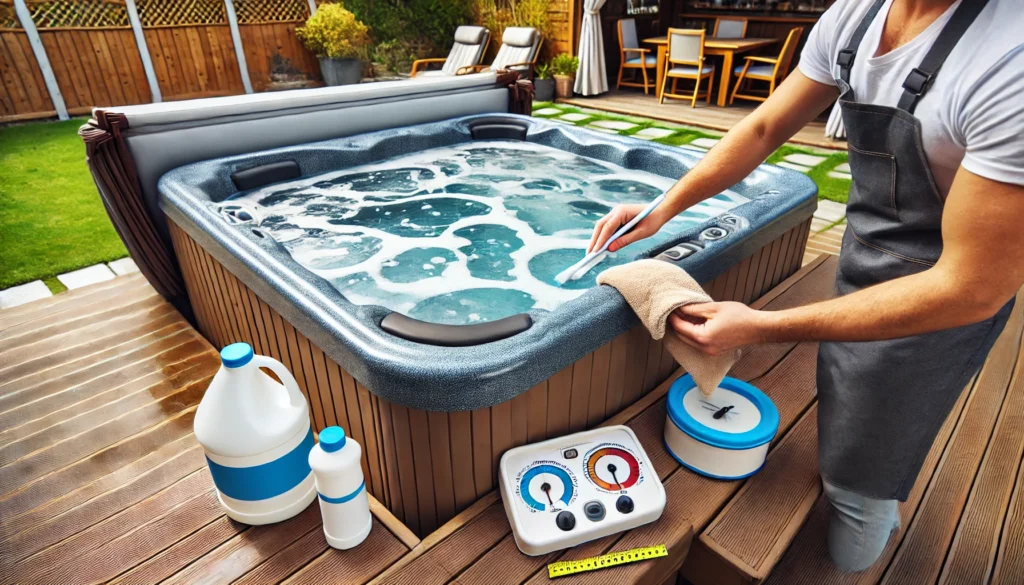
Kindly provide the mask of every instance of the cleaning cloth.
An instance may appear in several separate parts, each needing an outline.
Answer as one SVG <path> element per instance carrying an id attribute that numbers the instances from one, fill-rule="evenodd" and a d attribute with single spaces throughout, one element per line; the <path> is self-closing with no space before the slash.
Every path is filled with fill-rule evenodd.
<path id="1" fill-rule="evenodd" d="M 676 360 L 693 378 L 702 393 L 707 397 L 716 389 L 740 355 L 740 350 L 726 352 L 717 356 L 709 356 L 682 341 L 674 330 L 667 329 L 667 319 L 672 312 L 685 305 L 712 302 L 711 298 L 685 270 L 663 261 L 652 259 L 646 259 L 609 268 L 598 276 L 597 282 L 615 287 L 626 300 L 655 340 L 663 339 L 666 348 Z"/>

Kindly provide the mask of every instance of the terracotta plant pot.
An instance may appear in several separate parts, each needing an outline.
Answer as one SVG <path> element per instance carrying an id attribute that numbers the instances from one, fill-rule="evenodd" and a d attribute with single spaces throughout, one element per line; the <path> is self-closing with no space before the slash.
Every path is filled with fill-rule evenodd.
<path id="1" fill-rule="evenodd" d="M 357 58 L 347 58 L 343 59 L 327 58 L 321 57 L 319 61 L 324 82 L 329 86 L 347 85 L 360 83 L 363 71 L 363 64 L 361 60 Z"/>
<path id="2" fill-rule="evenodd" d="M 555 81 L 549 78 L 547 79 L 534 79 L 535 95 L 535 100 L 539 102 L 548 102 L 553 101 L 555 92 Z"/>
<path id="3" fill-rule="evenodd" d="M 555 85 L 555 93 L 558 98 L 571 98 L 573 94 L 573 88 L 575 80 L 575 75 L 554 75 Z"/>

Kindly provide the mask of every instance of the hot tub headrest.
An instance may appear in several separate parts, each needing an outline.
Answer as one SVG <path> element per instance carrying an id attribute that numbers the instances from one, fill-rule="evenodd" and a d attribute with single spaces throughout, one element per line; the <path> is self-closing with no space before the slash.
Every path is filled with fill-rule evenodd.
<path id="1" fill-rule="evenodd" d="M 502 41 L 503 44 L 516 47 L 532 47 L 535 41 L 537 32 L 533 27 L 509 27 L 504 30 Z"/>
<path id="2" fill-rule="evenodd" d="M 463 25 L 457 28 L 454 35 L 454 39 L 456 43 L 468 45 L 478 45 L 482 43 L 487 32 L 487 28 L 476 26 Z"/>

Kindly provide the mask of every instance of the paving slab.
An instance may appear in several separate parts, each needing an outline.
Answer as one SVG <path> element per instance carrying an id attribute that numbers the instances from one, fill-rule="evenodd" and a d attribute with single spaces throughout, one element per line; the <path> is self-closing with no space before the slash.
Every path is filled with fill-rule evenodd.
<path id="1" fill-rule="evenodd" d="M 115 278 L 115 273 L 104 264 L 98 264 L 84 268 L 57 276 L 58 280 L 69 289 L 74 289 L 109 280 Z"/>
<path id="2" fill-rule="evenodd" d="M 810 231 L 813 234 L 821 232 L 831 227 L 834 223 L 834 222 L 819 218 L 813 216 L 811 223 Z"/>
<path id="3" fill-rule="evenodd" d="M 808 171 L 812 170 L 808 167 L 793 163 L 784 160 L 776 163 L 778 166 L 792 170 L 798 171 L 804 173 L 810 172 Z"/>
<path id="4" fill-rule="evenodd" d="M 721 139 L 707 138 L 702 137 L 694 140 L 689 143 L 690 145 L 697 146 L 702 148 L 709 149 L 715 146 Z"/>
<path id="5" fill-rule="evenodd" d="M 590 126 L 595 126 L 612 130 L 620 131 L 629 130 L 634 128 L 638 125 L 630 122 L 616 120 L 599 120 L 590 124 Z"/>
<path id="6" fill-rule="evenodd" d="M 827 157 L 813 155 L 800 153 L 794 153 L 785 156 L 784 160 L 792 163 L 809 167 L 813 167 L 827 160 Z"/>
<path id="7" fill-rule="evenodd" d="M 534 116 L 549 116 L 561 114 L 562 110 L 558 108 L 548 107 L 532 111 Z"/>
<path id="8" fill-rule="evenodd" d="M 694 146 L 692 144 L 680 145 L 679 148 L 701 153 L 707 153 L 707 149 Z"/>
<path id="9" fill-rule="evenodd" d="M 832 178 L 847 180 L 852 180 L 852 174 L 836 171 L 829 171 L 827 175 Z"/>
<path id="10" fill-rule="evenodd" d="M 833 169 L 835 171 L 847 173 L 851 173 L 851 169 L 849 163 L 847 162 L 848 163 L 843 163 L 837 166 Z"/>
<path id="11" fill-rule="evenodd" d="M 139 269 L 131 257 L 127 257 L 107 263 L 108 267 L 118 276 L 139 272 Z"/>
<path id="12" fill-rule="evenodd" d="M 591 124 L 585 127 L 590 130 L 606 133 L 618 135 L 620 131 L 616 130 L 602 127 Z"/>
<path id="13" fill-rule="evenodd" d="M 567 113 L 559 117 L 560 119 L 572 122 L 578 122 L 589 119 L 593 116 L 585 114 L 579 113 Z"/>
<path id="14" fill-rule="evenodd" d="M 835 223 L 836 222 L 846 217 L 846 205 L 828 200 L 819 200 L 817 209 L 814 214 L 814 217 Z"/>
<path id="15" fill-rule="evenodd" d="M 632 136 L 644 139 L 652 139 L 663 138 L 674 134 L 674 131 L 666 129 L 653 127 L 645 128 L 632 135 Z"/>
<path id="16" fill-rule="evenodd" d="M 37 280 L 0 291 L 0 310 L 10 308 L 52 296 L 52 293 L 42 280 Z"/>

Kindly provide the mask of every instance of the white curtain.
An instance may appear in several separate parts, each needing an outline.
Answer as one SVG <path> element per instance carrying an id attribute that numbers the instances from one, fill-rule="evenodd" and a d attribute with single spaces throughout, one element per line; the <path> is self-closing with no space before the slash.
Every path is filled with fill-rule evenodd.
<path id="1" fill-rule="evenodd" d="M 606 67 L 601 26 L 599 13 L 606 0 L 584 0 L 584 13 L 578 53 L 579 57 L 579 64 L 574 89 L 576 93 L 586 96 L 595 95 L 609 91 L 606 75 Z"/>

